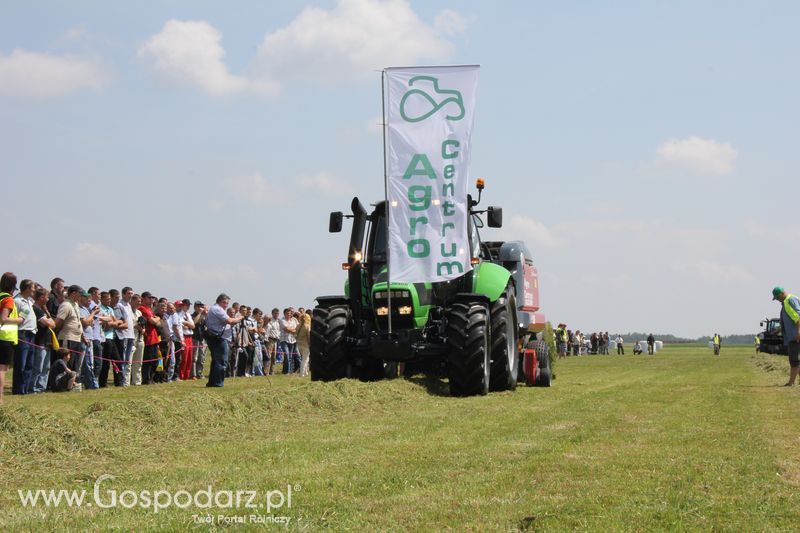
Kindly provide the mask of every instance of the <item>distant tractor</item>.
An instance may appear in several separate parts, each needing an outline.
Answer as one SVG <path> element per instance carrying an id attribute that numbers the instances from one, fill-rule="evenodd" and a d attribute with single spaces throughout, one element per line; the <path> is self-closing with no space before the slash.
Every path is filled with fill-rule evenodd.
<path id="1" fill-rule="evenodd" d="M 781 324 L 778 318 L 766 319 L 760 322 L 760 326 L 765 329 L 757 335 L 759 339 L 758 351 L 765 353 L 780 355 L 788 355 L 788 350 L 783 341 L 783 334 Z"/>
<path id="2" fill-rule="evenodd" d="M 468 232 L 472 270 L 448 282 L 387 283 L 387 246 L 386 201 L 377 202 L 369 215 L 357 197 L 351 201 L 352 225 L 348 261 L 341 266 L 349 273 L 343 296 L 318 296 L 311 329 L 310 368 L 312 380 L 328 381 L 351 377 L 367 381 L 396 377 L 401 366 L 407 376 L 418 372 L 448 377 L 451 394 L 455 396 L 483 395 L 490 391 L 513 390 L 523 378 L 528 384 L 547 387 L 552 383 L 548 346 L 541 338 L 545 325 L 544 316 L 539 313 L 538 274 L 527 247 L 520 241 L 482 241 L 478 230 L 484 226 L 480 215 L 486 214 L 488 227 L 499 228 L 502 224 L 502 209 L 494 207 L 478 211 L 483 182 L 478 180 L 478 201 L 469 198 Z M 329 232 L 341 232 L 344 213 L 335 212 L 330 215 Z"/>

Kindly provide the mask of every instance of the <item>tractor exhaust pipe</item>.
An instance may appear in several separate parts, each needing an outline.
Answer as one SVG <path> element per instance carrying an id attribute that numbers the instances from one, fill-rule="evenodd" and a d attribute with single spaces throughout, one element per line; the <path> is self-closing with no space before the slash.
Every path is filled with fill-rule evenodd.
<path id="1" fill-rule="evenodd" d="M 367 217 L 367 211 L 356 196 L 351 203 L 351 208 L 353 215 L 353 222 L 348 257 L 348 262 L 350 266 L 348 273 L 350 306 L 354 323 L 360 330 L 361 326 L 362 304 L 362 263 L 364 251 L 362 248 L 364 240 Z"/>

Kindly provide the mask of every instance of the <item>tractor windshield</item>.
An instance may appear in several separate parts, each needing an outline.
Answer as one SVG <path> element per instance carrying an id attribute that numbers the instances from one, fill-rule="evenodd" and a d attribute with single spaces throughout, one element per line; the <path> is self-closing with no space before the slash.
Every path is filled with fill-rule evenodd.
<path id="1" fill-rule="evenodd" d="M 386 233 L 386 222 L 380 204 L 370 218 L 370 227 L 368 233 L 368 240 L 367 261 L 374 270 L 377 266 L 386 264 L 386 248 L 387 244 Z M 479 257 L 481 248 L 481 241 L 479 232 L 479 228 L 484 226 L 482 220 L 478 217 L 473 215 L 468 227 L 471 257 Z"/>
<path id="2" fill-rule="evenodd" d="M 481 248 L 481 241 L 478 227 L 483 227 L 482 220 L 476 215 L 471 215 L 471 223 L 468 228 L 470 240 L 471 255 L 474 259 L 480 256 Z"/>
<path id="3" fill-rule="evenodd" d="M 370 222 L 368 260 L 372 265 L 382 264 L 386 263 L 386 221 L 382 214 L 375 213 Z"/>

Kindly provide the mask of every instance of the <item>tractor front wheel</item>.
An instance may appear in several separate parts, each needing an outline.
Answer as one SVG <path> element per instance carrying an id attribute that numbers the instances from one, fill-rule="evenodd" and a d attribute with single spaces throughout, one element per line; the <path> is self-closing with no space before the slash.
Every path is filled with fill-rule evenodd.
<path id="1" fill-rule="evenodd" d="M 485 395 L 489 391 L 490 371 L 490 349 L 489 344 L 490 326 L 489 310 L 483 302 L 458 302 L 453 304 L 449 315 L 447 335 L 449 352 L 448 369 L 450 392 L 452 396 L 462 396 Z"/>
<path id="2" fill-rule="evenodd" d="M 348 305 L 331 305 L 329 306 L 317 306 L 313 312 L 310 336 L 310 357 L 309 364 L 312 381 L 332 381 L 347 377 L 349 362 L 345 344 L 346 333 L 350 319 L 350 310 Z"/>

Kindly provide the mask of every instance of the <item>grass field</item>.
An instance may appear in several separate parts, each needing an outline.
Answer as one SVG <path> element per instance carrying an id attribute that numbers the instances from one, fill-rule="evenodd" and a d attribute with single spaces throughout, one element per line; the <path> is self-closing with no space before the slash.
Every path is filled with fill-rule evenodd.
<path id="1" fill-rule="evenodd" d="M 0 411 L 0 521 L 1 530 L 100 529 L 208 529 L 209 523 L 196 523 L 193 515 L 212 516 L 216 528 L 227 527 L 217 517 L 264 515 L 265 509 L 146 508 L 52 507 L 23 507 L 17 489 L 85 489 L 90 503 L 95 480 L 106 473 L 116 477 L 102 482 L 100 497 L 107 504 L 109 491 L 134 491 L 140 504 L 142 491 L 256 490 L 261 504 L 270 490 L 292 491 L 292 505 L 272 510 L 272 515 L 291 517 L 290 529 L 417 530 L 617 530 L 708 529 L 737 531 L 797 529 L 800 482 L 800 388 L 781 388 L 789 372 L 786 357 L 752 355 L 752 348 L 726 348 L 715 358 L 706 347 L 669 346 L 654 357 L 589 356 L 558 361 L 557 378 L 552 389 L 519 388 L 516 392 L 462 399 L 446 397 L 447 383 L 419 378 L 367 384 L 351 381 L 323 384 L 286 376 L 229 380 L 224 389 L 207 390 L 200 382 L 18 398 L 9 396 Z"/>

